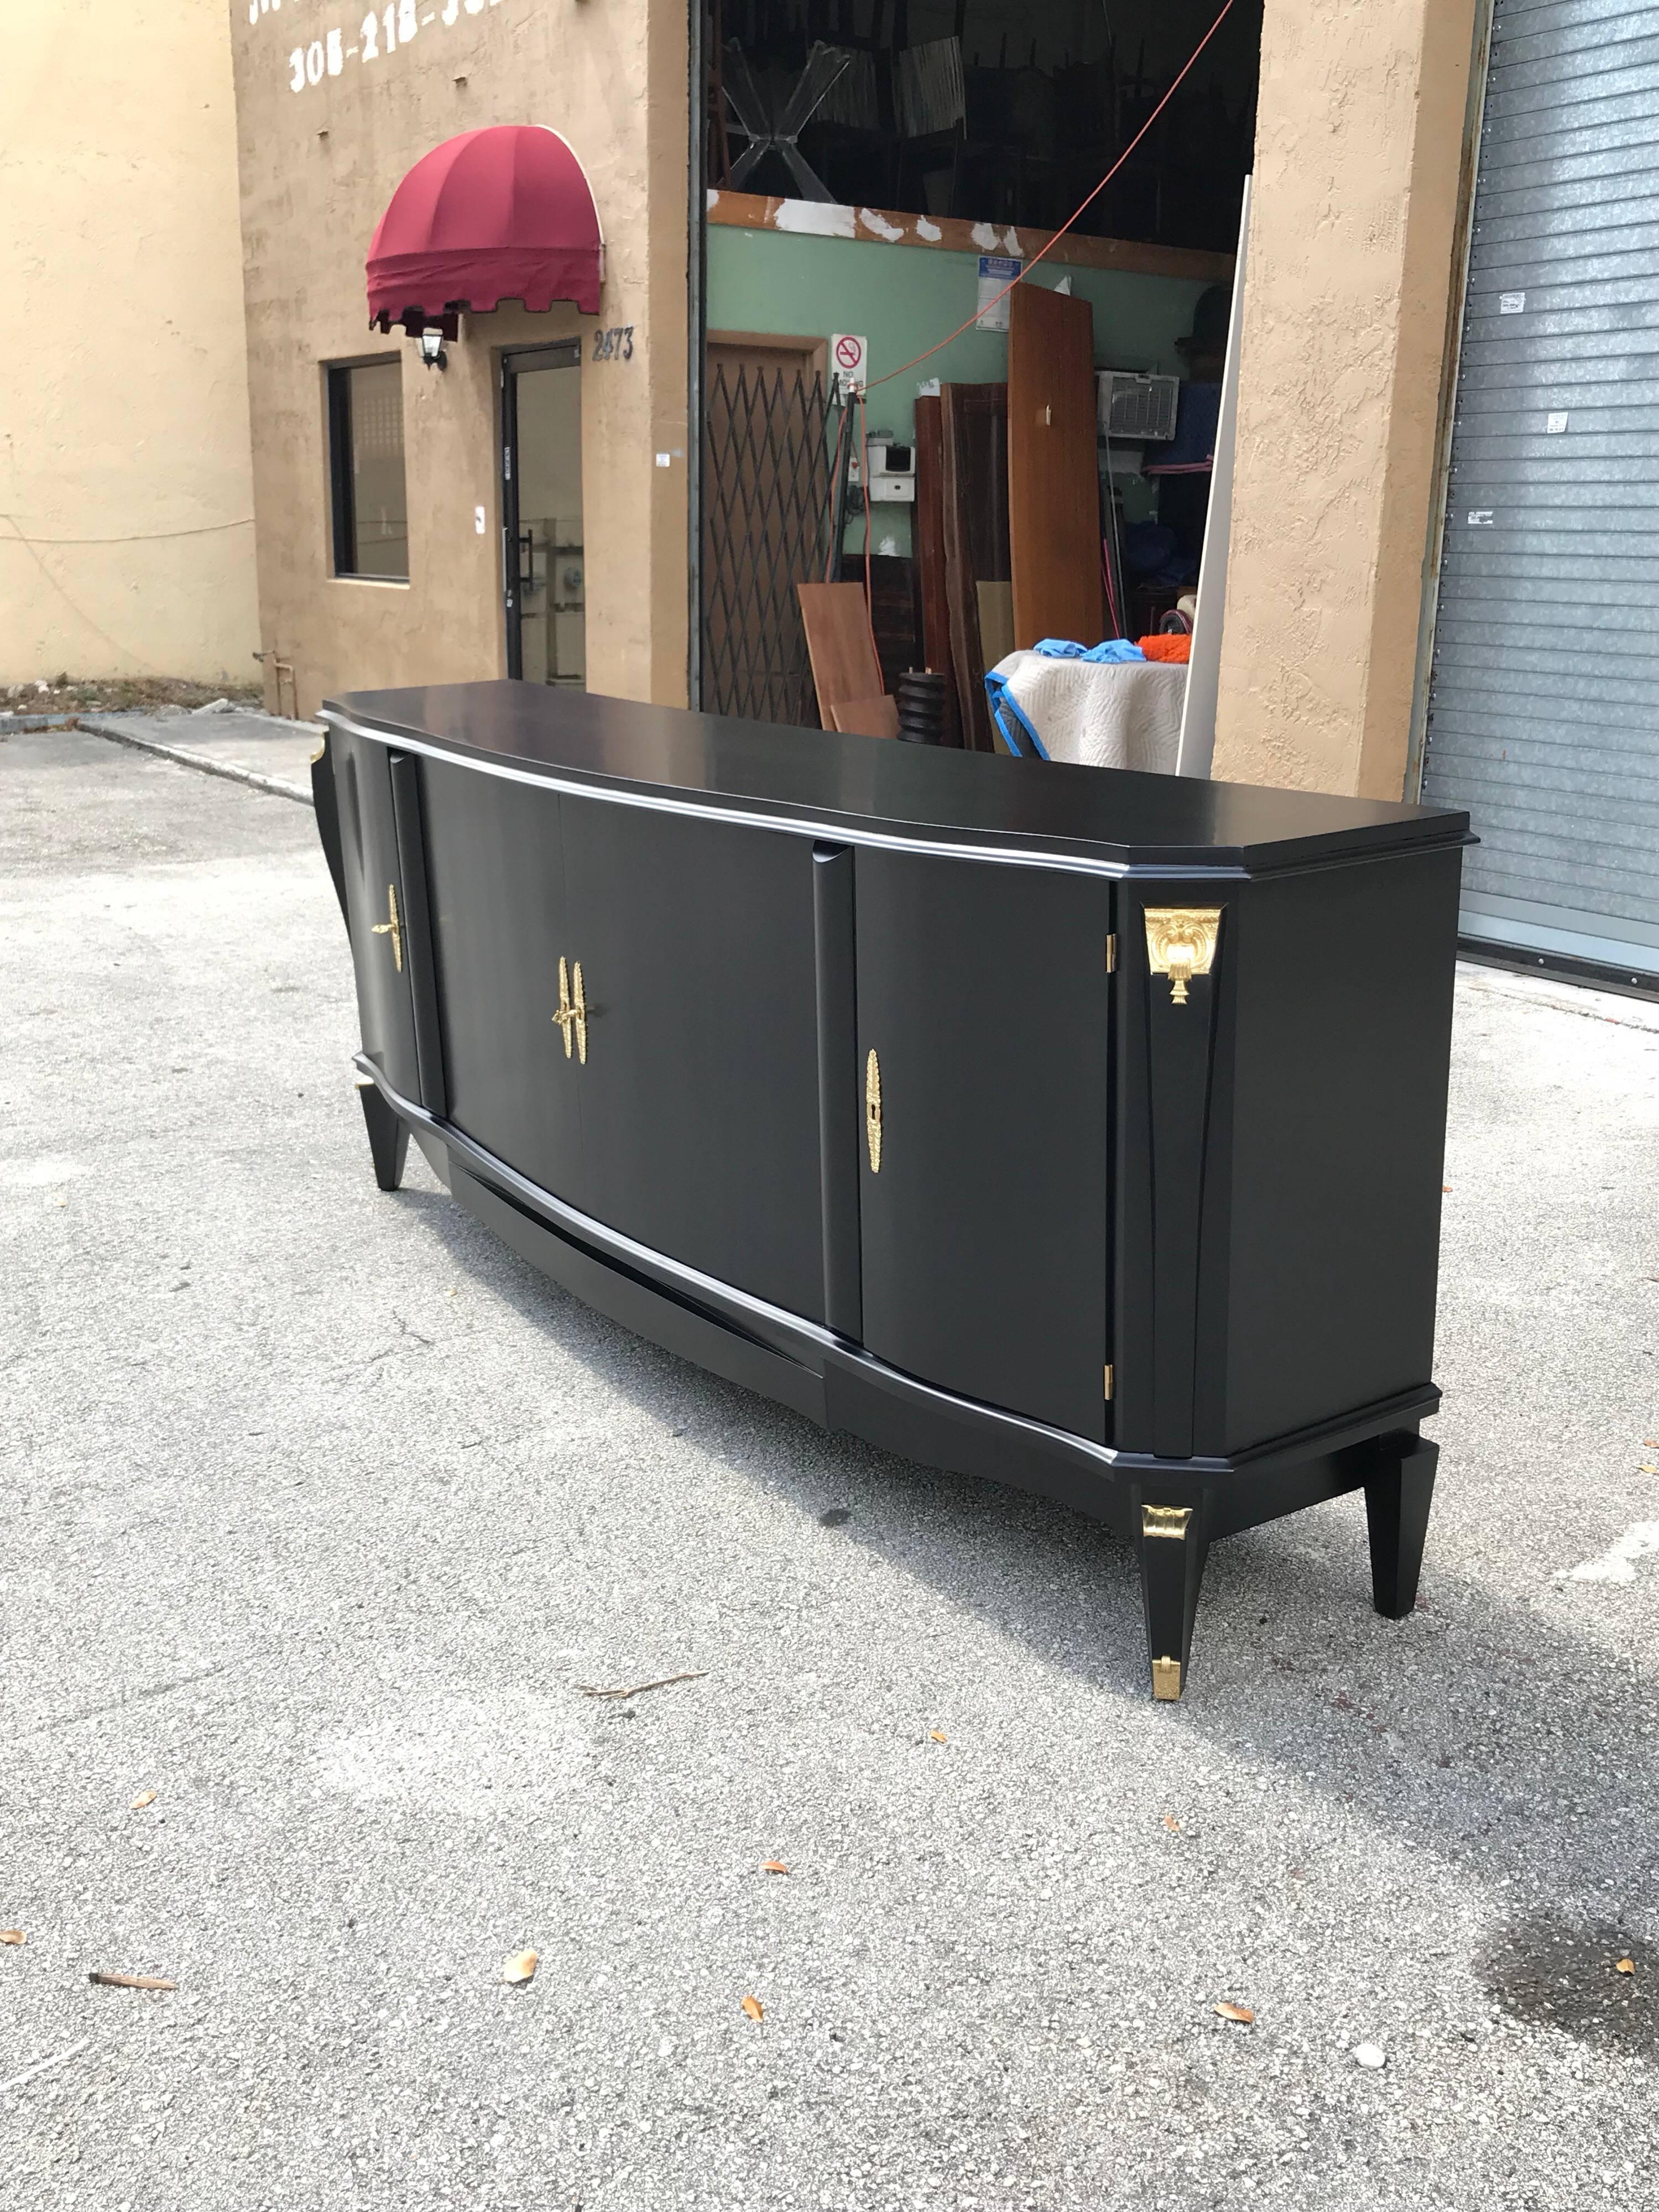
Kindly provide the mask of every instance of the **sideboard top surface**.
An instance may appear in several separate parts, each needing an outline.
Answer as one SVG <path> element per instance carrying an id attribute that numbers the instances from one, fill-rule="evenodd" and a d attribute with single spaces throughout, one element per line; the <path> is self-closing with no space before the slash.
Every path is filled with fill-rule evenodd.
<path id="1" fill-rule="evenodd" d="M 504 679 L 349 694 L 325 702 L 324 712 L 395 739 L 565 785 L 659 795 L 714 811 L 728 808 L 856 833 L 1057 852 L 1132 869 L 1263 872 L 1468 842 L 1468 816 L 1457 811 L 1134 772 L 1047 763 L 748 721 Z"/>

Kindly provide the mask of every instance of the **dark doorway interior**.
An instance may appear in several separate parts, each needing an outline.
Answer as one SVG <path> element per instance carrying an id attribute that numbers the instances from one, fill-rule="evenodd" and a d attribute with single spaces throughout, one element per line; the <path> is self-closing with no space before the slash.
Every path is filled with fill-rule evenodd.
<path id="1" fill-rule="evenodd" d="M 1220 10 L 1220 0 L 710 0 L 708 181 L 712 186 L 1052 229 L 1064 222 L 1146 121 Z M 1237 0 L 1144 143 L 1077 224 L 1080 234 L 1226 252 L 1236 243 L 1242 185 L 1253 148 L 1263 0 Z"/>

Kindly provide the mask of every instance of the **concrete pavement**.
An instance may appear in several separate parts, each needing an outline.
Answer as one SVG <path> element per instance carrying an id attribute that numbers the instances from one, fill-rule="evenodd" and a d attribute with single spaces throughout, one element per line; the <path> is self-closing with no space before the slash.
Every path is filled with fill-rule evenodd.
<path id="1" fill-rule="evenodd" d="M 347 1066 L 356 1023 L 344 937 L 306 808 L 71 732 L 0 739 L 0 2112 L 7 2206 L 164 2212 L 464 2206 L 486 2212 L 1138 2208 L 1574 2208 L 1650 2191 L 1659 2095 L 1654 1664 L 1659 1561 L 1632 1532 L 1659 1522 L 1653 1156 L 1659 1112 L 1659 1009 L 1471 970 L 1461 988 L 1440 1346 L 1442 1476 L 1419 1614 L 1396 1626 L 1370 1612 L 1361 1511 L 1348 1501 L 1231 1541 L 1211 1554 L 1188 1698 L 1150 1703 L 1128 1553 L 1069 1513 L 836 1440 L 629 1337 L 543 1281 L 449 1204 L 415 1155 L 400 1195 L 376 1192 Z M 175 1980 L 172 1994 L 90 1985 L 107 1970 Z M 686 1671 L 699 1678 L 622 1700 L 582 1694 Z M 532 1946 L 534 1982 L 504 1987 L 502 1960 Z"/>
<path id="2" fill-rule="evenodd" d="M 322 738 L 321 726 L 295 721 L 250 709 L 228 708 L 222 705 L 172 714 L 136 712 L 91 714 L 76 717 L 82 727 L 183 764 L 310 801 L 310 762 Z"/>

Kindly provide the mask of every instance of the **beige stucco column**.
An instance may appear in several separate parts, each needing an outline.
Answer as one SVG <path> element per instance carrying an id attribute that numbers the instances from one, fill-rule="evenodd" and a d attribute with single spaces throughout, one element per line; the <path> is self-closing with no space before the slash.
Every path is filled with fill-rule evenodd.
<path id="1" fill-rule="evenodd" d="M 1405 773 L 1439 408 L 1451 303 L 1477 0 L 1267 0 L 1243 345 L 1231 550 L 1212 773 L 1216 778 L 1399 799 Z"/>

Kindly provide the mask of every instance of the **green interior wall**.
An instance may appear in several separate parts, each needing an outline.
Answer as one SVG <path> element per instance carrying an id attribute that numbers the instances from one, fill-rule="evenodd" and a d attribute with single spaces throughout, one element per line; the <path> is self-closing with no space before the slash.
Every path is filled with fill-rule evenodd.
<path id="1" fill-rule="evenodd" d="M 710 225 L 707 232 L 706 323 L 713 330 L 823 336 L 848 330 L 867 337 L 872 380 L 919 356 L 976 312 L 978 256 L 939 249 Z M 1182 365 L 1174 341 L 1188 334 L 1205 281 L 1084 269 L 1049 262 L 1040 264 L 1030 281 L 1053 286 L 1069 276 L 1073 295 L 1090 300 L 1093 311 L 1096 365 L 1179 374 Z M 914 429 L 914 403 L 919 384 L 933 377 L 953 382 L 1005 382 L 1007 373 L 1007 334 L 974 328 L 868 396 L 868 427 L 908 441 Z M 900 554 L 910 551 L 909 506 L 883 504 L 874 509 L 874 543 L 891 534 Z M 861 548 L 864 527 L 860 518 L 846 543 Z"/>

